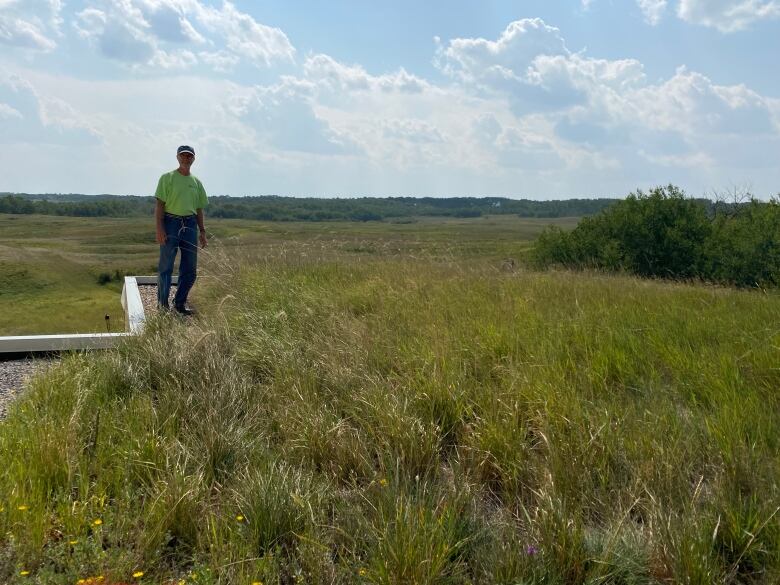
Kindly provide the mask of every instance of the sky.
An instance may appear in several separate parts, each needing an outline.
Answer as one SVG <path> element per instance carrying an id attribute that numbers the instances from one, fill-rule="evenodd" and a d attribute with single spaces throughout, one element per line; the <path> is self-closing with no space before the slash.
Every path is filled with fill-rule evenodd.
<path id="1" fill-rule="evenodd" d="M 383 3 L 360 0 L 0 0 L 0 192 L 152 194 L 160 174 L 176 168 L 175 150 L 181 143 L 195 147 L 194 171 L 211 195 L 372 196 L 500 196 L 535 199 L 613 197 L 672 183 L 698 198 L 748 193 L 765 200 L 780 193 L 780 0 L 398 0 Z"/>

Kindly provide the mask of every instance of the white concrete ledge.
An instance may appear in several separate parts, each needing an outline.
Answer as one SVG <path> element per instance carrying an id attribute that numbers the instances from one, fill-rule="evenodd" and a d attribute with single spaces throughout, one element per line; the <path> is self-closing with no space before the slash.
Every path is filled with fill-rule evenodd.
<path id="1" fill-rule="evenodd" d="M 139 333 L 142 329 L 145 316 L 142 300 L 138 288 L 137 277 L 127 276 L 122 291 L 121 302 L 125 312 L 125 320 L 126 328 L 129 332 L 134 334 Z"/>
<path id="2" fill-rule="evenodd" d="M 128 333 L 95 333 L 89 334 L 36 335 L 32 336 L 14 336 L 0 337 L 0 353 L 19 353 L 97 349 L 105 349 L 113 347 L 123 338 L 128 336 Z"/>
<path id="3" fill-rule="evenodd" d="M 97 349 L 107 349 L 115 346 L 121 339 L 130 335 L 138 334 L 142 331 L 145 315 L 138 285 L 157 285 L 157 276 L 126 276 L 121 297 L 121 302 L 125 312 L 125 321 L 127 333 L 58 334 L 50 335 L 16 336 L 0 337 L 0 355 L 8 354 Z M 178 284 L 178 276 L 172 276 L 172 284 Z"/>

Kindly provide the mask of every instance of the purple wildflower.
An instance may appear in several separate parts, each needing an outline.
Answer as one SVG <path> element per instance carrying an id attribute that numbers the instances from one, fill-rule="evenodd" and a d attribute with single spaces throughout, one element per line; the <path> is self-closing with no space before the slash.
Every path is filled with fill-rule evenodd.
<path id="1" fill-rule="evenodd" d="M 539 551 L 537 547 L 533 545 L 528 545 L 526 548 L 526 553 L 528 556 L 532 556 L 537 555 Z"/>

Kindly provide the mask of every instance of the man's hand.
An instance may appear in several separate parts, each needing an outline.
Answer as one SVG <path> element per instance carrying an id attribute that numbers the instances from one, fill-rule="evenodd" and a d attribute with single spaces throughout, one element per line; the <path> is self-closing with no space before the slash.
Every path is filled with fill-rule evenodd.
<path id="1" fill-rule="evenodd" d="M 207 239 L 206 232 L 204 231 L 200 231 L 199 235 L 200 247 L 203 248 L 207 247 Z"/>
<path id="2" fill-rule="evenodd" d="M 164 220 L 165 206 L 164 202 L 159 199 L 155 199 L 155 216 L 156 238 L 157 243 L 161 246 L 165 245 L 167 238 L 164 225 Z"/>

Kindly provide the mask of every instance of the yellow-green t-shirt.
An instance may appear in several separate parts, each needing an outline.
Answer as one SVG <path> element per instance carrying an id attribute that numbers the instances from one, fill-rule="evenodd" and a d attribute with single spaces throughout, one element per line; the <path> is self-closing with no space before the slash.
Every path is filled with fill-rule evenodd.
<path id="1" fill-rule="evenodd" d="M 195 214 L 197 209 L 204 209 L 207 204 L 207 195 L 201 182 L 193 175 L 185 176 L 175 170 L 164 174 L 160 177 L 156 191 L 155 197 L 164 203 L 166 212 L 177 215 L 183 216 Z"/>

